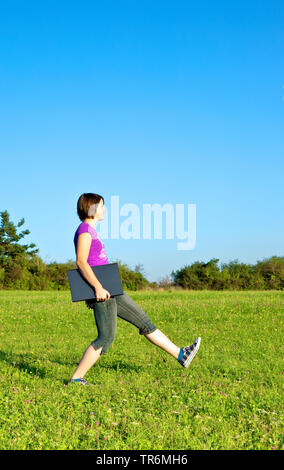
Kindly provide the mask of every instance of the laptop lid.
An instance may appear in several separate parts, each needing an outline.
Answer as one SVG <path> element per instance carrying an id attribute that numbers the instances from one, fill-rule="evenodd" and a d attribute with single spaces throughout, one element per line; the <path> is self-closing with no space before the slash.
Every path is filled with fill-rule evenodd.
<path id="1" fill-rule="evenodd" d="M 123 292 L 118 263 L 104 264 L 106 265 L 91 266 L 94 273 L 104 288 L 109 291 L 112 297 L 123 294 Z M 68 275 L 69 283 L 71 291 L 72 302 L 82 301 L 85 300 L 96 299 L 96 295 L 95 290 L 89 283 L 85 278 L 79 269 L 67 270 Z"/>

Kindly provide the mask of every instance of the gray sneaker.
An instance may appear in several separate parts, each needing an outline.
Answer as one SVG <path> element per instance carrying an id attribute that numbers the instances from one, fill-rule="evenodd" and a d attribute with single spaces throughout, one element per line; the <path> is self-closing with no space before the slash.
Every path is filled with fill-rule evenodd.
<path id="1" fill-rule="evenodd" d="M 198 337 L 192 345 L 182 348 L 183 352 L 183 355 L 181 359 L 177 361 L 184 367 L 187 368 L 195 356 L 199 348 L 201 341 L 201 337 Z"/>
<path id="2" fill-rule="evenodd" d="M 77 378 L 79 379 L 70 379 L 68 382 L 68 384 L 74 383 L 80 385 L 88 385 L 92 386 L 94 384 L 88 383 L 86 379 L 82 378 Z"/>

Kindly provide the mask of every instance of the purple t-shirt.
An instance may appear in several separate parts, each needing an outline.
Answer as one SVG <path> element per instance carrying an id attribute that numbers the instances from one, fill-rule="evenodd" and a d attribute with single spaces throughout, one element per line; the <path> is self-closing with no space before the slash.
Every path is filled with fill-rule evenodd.
<path id="1" fill-rule="evenodd" d="M 97 233 L 95 229 L 85 222 L 82 222 L 77 229 L 74 238 L 75 252 L 77 256 L 77 243 L 79 235 L 87 232 L 91 234 L 92 238 L 89 254 L 87 261 L 90 266 L 94 266 L 99 265 L 108 264 L 108 259 L 106 254 L 104 245 Z"/>

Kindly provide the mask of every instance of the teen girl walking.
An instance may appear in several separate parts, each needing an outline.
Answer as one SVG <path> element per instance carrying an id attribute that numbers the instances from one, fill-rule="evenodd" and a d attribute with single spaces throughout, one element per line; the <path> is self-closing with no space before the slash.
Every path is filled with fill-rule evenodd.
<path id="1" fill-rule="evenodd" d="M 104 245 L 95 229 L 96 224 L 104 218 L 105 209 L 103 196 L 92 193 L 84 193 L 79 198 L 77 204 L 77 212 L 81 222 L 75 233 L 74 240 L 76 255 L 76 265 L 86 279 L 93 287 L 96 293 L 96 299 L 84 301 L 88 308 L 93 310 L 98 333 L 97 337 L 86 349 L 77 368 L 68 383 L 77 383 L 81 385 L 91 385 L 83 378 L 89 369 L 93 366 L 100 356 L 106 354 L 115 337 L 117 325 L 117 316 L 137 327 L 140 335 L 144 335 L 148 340 L 171 355 L 185 368 L 189 365 L 199 349 L 201 338 L 197 338 L 192 345 L 180 348 L 170 341 L 150 320 L 146 313 L 125 293 L 111 298 L 109 292 L 101 285 L 90 266 L 109 264 Z"/>

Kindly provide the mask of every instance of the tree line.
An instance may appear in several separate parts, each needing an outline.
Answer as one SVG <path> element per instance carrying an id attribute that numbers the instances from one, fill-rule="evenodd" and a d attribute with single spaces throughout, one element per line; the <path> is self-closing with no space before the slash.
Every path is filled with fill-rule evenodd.
<path id="1" fill-rule="evenodd" d="M 167 276 L 158 282 L 149 282 L 143 274 L 140 264 L 133 271 L 128 265 L 117 260 L 121 277 L 123 289 L 137 290 L 145 288 L 170 288 L 222 290 L 226 289 L 237 290 L 284 290 L 284 257 L 273 256 L 251 264 L 240 263 L 237 259 L 226 263 L 222 263 L 218 267 L 219 259 L 215 258 L 206 263 L 198 261 L 171 272 L 171 276 Z M 77 268 L 75 261 L 69 260 L 64 263 L 45 263 L 38 254 L 39 250 L 34 243 L 28 244 L 19 244 L 20 240 L 31 232 L 27 229 L 17 233 L 19 228 L 24 224 L 24 218 L 16 225 L 10 221 L 8 210 L 0 212 L 1 221 L 0 226 L 0 289 L 49 290 L 69 290 L 68 270 Z"/>

